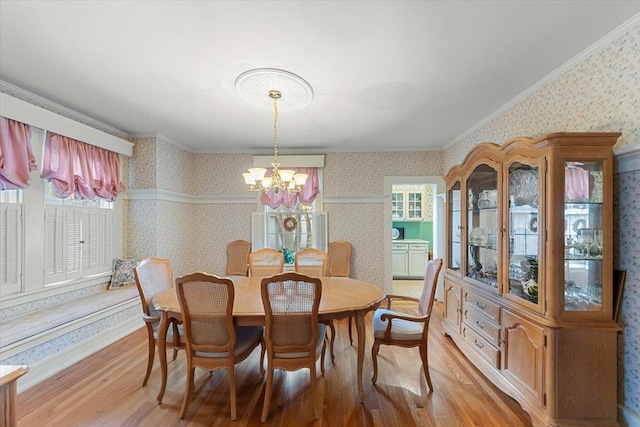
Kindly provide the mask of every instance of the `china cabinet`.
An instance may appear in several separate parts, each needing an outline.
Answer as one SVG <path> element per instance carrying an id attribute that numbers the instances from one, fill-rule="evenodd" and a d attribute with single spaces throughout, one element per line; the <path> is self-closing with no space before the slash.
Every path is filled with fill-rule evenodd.
<path id="1" fill-rule="evenodd" d="M 555 133 L 538 138 L 515 138 L 502 145 L 485 143 L 475 146 L 460 165 L 454 166 L 447 174 L 447 222 L 443 332 L 451 337 L 468 358 L 497 386 L 518 401 L 529 414 L 535 426 L 560 426 L 571 425 L 616 426 L 617 325 L 613 320 L 612 278 L 613 272 L 613 216 L 612 212 L 613 164 L 612 148 L 621 133 Z"/>

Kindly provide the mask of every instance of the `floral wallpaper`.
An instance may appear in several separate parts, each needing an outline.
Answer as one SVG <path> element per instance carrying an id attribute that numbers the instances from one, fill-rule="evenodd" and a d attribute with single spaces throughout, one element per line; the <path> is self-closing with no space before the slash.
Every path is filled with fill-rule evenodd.
<path id="1" fill-rule="evenodd" d="M 635 171 L 616 175 L 614 185 L 614 220 L 617 225 L 614 230 L 615 254 L 615 268 L 626 270 L 627 277 L 623 295 L 621 315 L 619 322 L 623 328 L 618 341 L 618 393 L 619 403 L 640 415 L 640 347 L 640 170 Z"/>
<path id="2" fill-rule="evenodd" d="M 528 136 L 535 137 L 558 131 L 621 131 L 622 135 L 614 149 L 620 149 L 640 145 L 640 24 L 599 51 L 476 130 L 461 139 L 443 153 L 446 170 L 462 161 L 469 149 L 479 143 L 488 141 L 502 143 L 516 136 Z M 616 252 L 615 267 L 627 270 L 627 275 L 621 319 L 623 330 L 620 336 L 618 358 L 618 404 L 640 416 L 640 315 L 640 228 L 640 171 L 616 175 L 614 216 L 615 248 Z"/>
<path id="3" fill-rule="evenodd" d="M 327 153 L 325 158 L 324 179 L 324 192 L 328 195 L 378 195 L 384 193 L 384 176 L 443 176 L 442 161 L 442 152 L 431 151 L 423 152 L 353 152 Z"/>

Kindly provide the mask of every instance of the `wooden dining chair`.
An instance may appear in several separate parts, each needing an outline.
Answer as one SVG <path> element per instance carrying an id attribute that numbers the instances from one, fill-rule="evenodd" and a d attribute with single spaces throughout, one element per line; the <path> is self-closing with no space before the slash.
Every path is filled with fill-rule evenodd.
<path id="1" fill-rule="evenodd" d="M 143 383 L 144 387 L 147 383 L 152 369 L 159 332 L 160 314 L 153 306 L 153 297 L 159 293 L 174 286 L 172 267 L 168 259 L 150 257 L 142 260 L 134 269 L 135 280 L 142 304 L 143 315 L 148 337 L 148 361 L 146 374 Z M 179 319 L 171 318 L 168 325 L 166 348 L 173 348 L 173 361 L 177 356 L 177 350 L 186 348 L 182 337 L 182 323 Z"/>
<path id="2" fill-rule="evenodd" d="M 316 421 L 320 418 L 321 410 L 316 381 L 316 360 L 321 357 L 321 371 L 324 376 L 324 356 L 326 348 L 325 335 L 325 325 L 318 322 L 318 313 L 322 290 L 321 279 L 293 273 L 285 273 L 261 280 L 261 294 L 265 312 L 265 339 L 267 351 L 267 377 L 261 422 L 266 422 L 269 412 L 273 385 L 274 369 L 280 369 L 291 371 L 309 367 L 312 398 Z"/>
<path id="3" fill-rule="evenodd" d="M 372 348 L 373 374 L 372 380 L 375 386 L 377 379 L 377 357 L 380 345 L 394 345 L 404 347 L 419 347 L 423 369 L 429 389 L 434 390 L 429 373 L 427 352 L 428 344 L 428 327 L 434 300 L 438 276 L 443 264 L 442 259 L 438 259 L 429 261 L 427 265 L 422 293 L 420 299 L 396 295 L 386 295 L 387 309 L 376 309 L 373 318 L 374 344 Z M 414 316 L 391 310 L 391 302 L 397 299 L 418 302 L 418 314 Z"/>
<path id="4" fill-rule="evenodd" d="M 147 329 L 147 339 L 149 346 L 147 365 L 147 369 L 142 386 L 147 385 L 153 364 L 156 351 L 160 322 L 160 314 L 153 305 L 153 298 L 156 294 L 173 287 L 173 270 L 167 258 L 145 258 L 133 269 L 133 273 L 142 305 L 142 318 Z M 167 327 L 167 341 L 166 348 L 173 348 L 173 361 L 178 355 L 178 350 L 185 348 L 182 336 L 182 323 L 179 319 L 171 318 Z"/>
<path id="5" fill-rule="evenodd" d="M 328 244 L 328 253 L 329 259 L 328 270 L 329 276 L 336 277 L 350 277 L 351 271 L 351 265 L 352 245 L 350 242 L 343 240 L 336 240 Z M 355 318 L 352 316 L 348 316 L 348 329 L 350 345 L 353 345 L 352 324 L 355 324 Z"/>
<path id="6" fill-rule="evenodd" d="M 189 404 L 193 389 L 195 368 L 198 367 L 211 372 L 217 369 L 224 368 L 228 370 L 231 413 L 231 419 L 235 420 L 237 416 L 236 401 L 235 365 L 248 357 L 258 345 L 262 346 L 260 369 L 261 374 L 264 374 L 263 360 L 265 351 L 262 327 L 246 326 L 235 326 L 233 319 L 234 285 L 230 279 L 199 272 L 176 279 L 177 294 L 183 318 L 187 357 L 187 378 L 180 418 L 184 417 Z"/>
<path id="7" fill-rule="evenodd" d="M 301 274 L 313 277 L 322 277 L 326 276 L 328 264 L 328 255 L 326 252 L 313 248 L 308 248 L 296 253 L 294 263 L 295 272 Z M 331 332 L 330 337 L 330 353 L 332 362 L 335 362 L 334 346 L 336 329 L 332 320 L 328 320 L 323 323 L 329 327 Z"/>
<path id="8" fill-rule="evenodd" d="M 350 242 L 343 240 L 338 240 L 329 243 L 328 248 L 328 258 L 329 256 L 328 270 L 329 276 L 338 277 L 350 277 L 351 271 L 351 265 L 352 245 Z"/>
<path id="9" fill-rule="evenodd" d="M 295 272 L 312 277 L 322 277 L 326 276 L 328 261 L 328 254 L 325 252 L 315 248 L 308 248 L 295 253 L 294 264 Z"/>
<path id="10" fill-rule="evenodd" d="M 284 265 L 284 256 L 282 252 L 269 248 L 265 248 L 249 254 L 249 275 L 255 277 L 269 277 L 281 273 Z"/>
<path id="11" fill-rule="evenodd" d="M 227 257 L 226 276 L 247 276 L 248 272 L 248 261 L 251 250 L 251 243 L 244 240 L 234 240 L 236 241 L 229 242 L 227 246 Z"/>

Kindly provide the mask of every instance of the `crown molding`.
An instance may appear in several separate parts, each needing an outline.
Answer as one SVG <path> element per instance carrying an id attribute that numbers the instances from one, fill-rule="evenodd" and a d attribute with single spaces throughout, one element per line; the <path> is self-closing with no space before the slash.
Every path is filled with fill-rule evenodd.
<path id="1" fill-rule="evenodd" d="M 614 166 L 614 173 L 622 173 L 636 171 L 640 170 L 640 143 L 629 147 L 614 151 L 615 161 Z"/>
<path id="2" fill-rule="evenodd" d="M 640 13 L 638 13 L 596 42 L 575 56 L 509 101 L 455 138 L 450 142 L 441 147 L 441 150 L 445 150 L 451 147 L 463 139 L 501 115 L 543 87 L 561 76 L 580 63 L 609 46 L 614 41 L 640 23 Z"/>
<path id="3" fill-rule="evenodd" d="M 181 143 L 174 140 L 162 134 L 158 133 L 133 133 L 128 136 L 133 139 L 140 138 L 155 138 L 157 141 L 166 143 L 189 153 L 195 153 L 195 151 L 186 146 Z"/>
<path id="4" fill-rule="evenodd" d="M 121 130 L 101 122 L 42 97 L 11 84 L 4 81 L 0 80 L 0 92 L 4 93 L 11 96 L 59 115 L 120 138 L 127 138 L 128 134 Z"/>

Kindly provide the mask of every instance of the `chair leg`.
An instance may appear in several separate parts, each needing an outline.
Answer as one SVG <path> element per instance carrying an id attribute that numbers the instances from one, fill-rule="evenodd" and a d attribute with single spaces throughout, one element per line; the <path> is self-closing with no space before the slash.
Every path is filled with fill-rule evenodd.
<path id="1" fill-rule="evenodd" d="M 353 318 L 354 317 L 350 316 L 348 318 L 348 328 L 350 344 L 351 346 L 353 345 L 352 328 L 352 322 Z"/>
<path id="2" fill-rule="evenodd" d="M 423 370 L 425 375 L 426 380 L 429 388 L 429 391 L 433 391 L 433 387 L 429 372 L 428 361 L 428 353 L 427 346 L 428 345 L 424 344 L 420 346 L 420 352 L 422 359 Z"/>
<path id="3" fill-rule="evenodd" d="M 314 361 L 313 366 L 310 366 L 310 381 L 311 393 L 314 411 L 315 416 L 315 420 L 320 420 L 320 406 L 318 400 L 317 384 L 316 373 L 316 366 Z"/>
<path id="4" fill-rule="evenodd" d="M 149 335 L 148 340 L 148 361 L 146 373 L 145 377 L 143 381 L 143 387 L 146 386 L 152 370 L 155 352 L 156 345 L 155 340 L 153 336 L 153 331 L 148 330 Z"/>
<path id="5" fill-rule="evenodd" d="M 235 375 L 234 364 L 228 367 L 229 373 L 229 381 L 230 395 L 231 417 L 231 421 L 235 421 L 237 416 L 236 399 L 236 392 Z"/>
<path id="6" fill-rule="evenodd" d="M 261 376 L 264 376 L 265 372 L 264 364 L 264 360 L 266 349 L 266 345 L 264 339 L 262 339 L 261 342 L 261 346 L 260 365 L 260 372 Z"/>
<path id="7" fill-rule="evenodd" d="M 325 373 L 325 365 L 324 367 L 325 360 L 326 344 L 326 340 L 327 339 L 323 340 L 323 344 L 321 356 L 321 373 L 323 377 Z M 314 364 L 314 368 L 315 370 L 315 366 Z"/>
<path id="8" fill-rule="evenodd" d="M 373 370 L 373 374 L 372 381 L 374 385 L 375 386 L 377 379 L 377 367 L 378 369 L 377 362 L 377 357 L 379 350 L 380 343 L 376 338 L 372 347 L 372 354 Z"/>
<path id="9" fill-rule="evenodd" d="M 274 370 L 270 363 L 268 363 L 267 372 L 267 378 L 265 388 L 265 395 L 263 404 L 263 408 L 261 418 L 261 423 L 266 423 L 269 411 L 272 392 L 273 380 Z"/>
<path id="10" fill-rule="evenodd" d="M 328 325 L 331 331 L 330 348 L 330 349 L 331 360 L 333 364 L 335 360 L 334 348 L 334 345 L 336 333 L 336 329 L 332 320 Z"/>
<path id="11" fill-rule="evenodd" d="M 188 363 L 187 378 L 185 389 L 185 393 L 181 410 L 179 418 L 183 419 L 186 413 L 191 397 L 194 379 L 194 375 L 195 367 L 191 366 L 190 360 Z"/>

